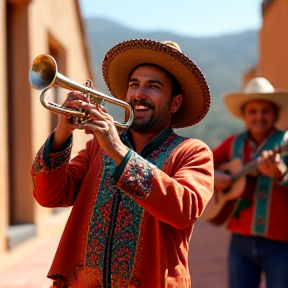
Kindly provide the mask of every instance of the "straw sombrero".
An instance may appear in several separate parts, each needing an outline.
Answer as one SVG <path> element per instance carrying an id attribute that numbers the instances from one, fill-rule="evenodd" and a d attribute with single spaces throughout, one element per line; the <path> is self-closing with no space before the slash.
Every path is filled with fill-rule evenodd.
<path id="1" fill-rule="evenodd" d="M 277 91 L 266 78 L 261 77 L 257 77 L 250 80 L 244 88 L 243 92 L 233 93 L 227 94 L 223 99 L 226 106 L 230 113 L 236 117 L 242 119 L 242 107 L 248 102 L 256 100 L 265 100 L 271 102 L 275 105 L 281 110 L 288 107 L 288 91 L 280 90 Z M 281 117 L 279 117 L 278 121 L 281 121 Z"/>
<path id="2" fill-rule="evenodd" d="M 169 41 L 161 42 L 145 39 L 133 39 L 118 44 L 110 49 L 105 55 L 102 66 L 103 77 L 110 92 L 118 99 L 125 100 L 128 87 L 129 77 L 132 70 L 137 66 L 143 63 L 149 63 L 158 65 L 169 71 L 178 81 L 181 87 L 183 98 L 182 104 L 178 111 L 172 115 L 172 128 L 179 128 L 187 127 L 195 124 L 202 120 L 206 115 L 210 106 L 210 91 L 205 78 L 198 66 L 184 54 L 181 51 L 177 43 Z"/>

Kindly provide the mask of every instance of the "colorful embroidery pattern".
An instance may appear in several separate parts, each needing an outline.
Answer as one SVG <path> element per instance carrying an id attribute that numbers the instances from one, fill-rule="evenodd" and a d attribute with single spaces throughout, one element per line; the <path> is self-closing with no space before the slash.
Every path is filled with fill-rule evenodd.
<path id="1" fill-rule="evenodd" d="M 270 199 L 271 193 L 270 194 L 272 183 L 272 182 L 270 178 L 260 175 L 259 177 L 256 198 L 256 204 L 255 219 L 253 228 L 253 232 L 258 235 L 265 235 L 266 231 L 268 227 L 268 219 L 269 215 L 268 215 Z"/>
<path id="2" fill-rule="evenodd" d="M 260 175 L 258 179 L 256 192 L 255 199 L 256 203 L 255 205 L 254 222 L 252 228 L 252 230 L 255 234 L 263 236 L 266 235 L 268 229 L 269 221 L 268 222 L 269 217 L 270 203 L 271 205 L 272 184 L 273 180 L 270 178 L 263 176 L 265 175 Z M 275 148 L 274 147 L 283 143 L 284 131 L 277 130 L 268 140 L 263 148 L 263 149 L 267 150 Z"/>
<path id="3" fill-rule="evenodd" d="M 141 227 L 144 210 L 134 199 L 148 197 L 152 189 L 152 170 L 158 168 L 162 168 L 165 162 L 172 152 L 185 138 L 179 137 L 172 132 L 165 143 L 160 143 L 155 151 L 149 155 L 144 159 L 134 152 L 132 154 L 116 186 L 111 184 L 115 183 L 113 176 L 116 166 L 114 161 L 104 155 L 102 165 L 103 169 L 102 180 L 98 188 L 98 194 L 91 219 L 87 245 L 85 265 L 101 272 L 103 276 L 103 283 L 104 287 L 110 283 L 118 287 L 124 283 L 127 287 L 127 283 L 138 283 L 133 274 L 135 267 L 141 258 L 139 246 L 141 242 Z"/>
<path id="4" fill-rule="evenodd" d="M 181 137 L 180 137 L 173 133 L 169 137 L 165 143 L 147 157 L 147 161 L 143 161 L 143 158 L 136 153 L 132 151 L 132 155 L 124 171 L 117 184 L 119 188 L 136 200 L 144 199 L 148 197 L 152 191 L 152 187 L 153 175 L 152 173 L 154 169 L 161 169 L 169 156 L 174 149 L 181 143 L 186 139 Z"/>
<path id="5" fill-rule="evenodd" d="M 117 165 L 105 155 L 103 158 L 103 175 L 99 190 L 90 225 L 90 229 L 88 237 L 86 260 L 85 266 L 96 268 L 101 270 L 103 275 L 108 273 L 102 269 L 109 269 L 108 276 L 110 280 L 111 274 L 117 276 L 114 282 L 121 278 L 128 281 L 131 275 L 131 270 L 133 265 L 139 234 L 139 229 L 142 218 L 143 208 L 117 188 L 110 185 L 111 174 L 115 169 Z M 104 263 L 108 261 L 110 263 Z"/>
<path id="6" fill-rule="evenodd" d="M 147 161 L 143 161 L 139 155 L 134 152 L 133 151 L 128 164 L 125 169 L 122 178 L 121 176 L 118 182 L 119 188 L 129 194 L 135 200 L 147 198 L 150 195 L 152 186 L 152 171 L 157 167 Z"/>
<path id="7" fill-rule="evenodd" d="M 44 161 L 44 148 L 45 146 L 43 145 L 38 152 L 34 160 L 32 167 L 31 173 L 32 177 L 32 181 L 35 189 L 37 186 L 37 178 L 41 173 L 46 172 L 46 173 L 53 170 L 57 169 L 62 165 L 69 162 L 72 146 L 71 146 L 67 149 L 64 151 L 49 155 L 50 157 L 48 163 L 45 163 L 48 161 Z"/>
<path id="8" fill-rule="evenodd" d="M 72 146 L 70 146 L 66 149 L 63 151 L 55 153 L 49 155 L 49 160 L 47 161 L 44 160 L 44 146 L 42 146 L 40 150 L 38 152 L 35 158 L 33 165 L 33 174 L 37 174 L 41 172 L 49 172 L 49 171 L 57 169 L 62 165 L 69 162 L 71 153 Z"/>
<path id="9" fill-rule="evenodd" d="M 36 178 L 38 174 L 42 173 L 40 172 L 45 172 L 47 169 L 45 164 L 43 160 L 43 154 L 44 146 L 42 146 L 38 152 L 35 158 L 32 166 L 32 170 L 31 172 L 34 185 L 34 186 L 36 185 L 36 181 L 34 181 L 34 178 Z"/>

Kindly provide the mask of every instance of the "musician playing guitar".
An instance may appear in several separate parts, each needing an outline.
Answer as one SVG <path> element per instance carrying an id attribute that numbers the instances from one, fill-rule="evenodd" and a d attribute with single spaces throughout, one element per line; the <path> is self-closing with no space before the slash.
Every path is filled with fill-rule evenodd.
<path id="1" fill-rule="evenodd" d="M 242 93 L 228 94 L 224 99 L 225 104 L 231 114 L 243 120 L 246 128 L 244 132 L 227 138 L 213 151 L 215 172 L 214 195 L 207 207 L 203 217 L 215 224 L 225 223 L 232 234 L 228 257 L 229 277 L 229 288 L 258 288 L 261 281 L 261 275 L 265 274 L 266 288 L 273 288 L 288 287 L 288 179 L 286 154 L 288 145 L 285 141 L 288 133 L 277 129 L 277 123 L 283 115 L 280 110 L 288 106 L 288 92 L 282 91 L 276 91 L 267 79 L 260 77 L 250 80 Z M 226 220 L 220 219 L 221 209 L 217 205 L 223 205 L 222 209 L 228 211 Z M 219 210 L 213 216 L 212 209 Z"/>

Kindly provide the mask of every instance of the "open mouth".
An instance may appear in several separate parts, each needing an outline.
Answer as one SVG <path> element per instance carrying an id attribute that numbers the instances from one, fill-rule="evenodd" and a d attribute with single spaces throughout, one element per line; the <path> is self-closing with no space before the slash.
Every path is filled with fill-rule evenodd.
<path id="1" fill-rule="evenodd" d="M 136 112 L 140 111 L 139 112 L 143 111 L 147 111 L 151 108 L 147 105 L 135 105 L 134 107 L 134 111 L 138 111 Z"/>

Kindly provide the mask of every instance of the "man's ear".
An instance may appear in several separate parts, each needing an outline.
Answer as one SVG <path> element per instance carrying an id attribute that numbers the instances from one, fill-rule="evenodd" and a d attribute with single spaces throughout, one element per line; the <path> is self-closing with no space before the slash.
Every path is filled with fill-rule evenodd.
<path id="1" fill-rule="evenodd" d="M 175 113 L 180 107 L 182 103 L 183 97 L 183 95 L 181 94 L 179 94 L 177 95 L 172 98 L 171 109 L 171 113 Z"/>

